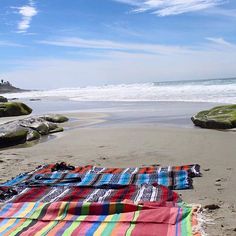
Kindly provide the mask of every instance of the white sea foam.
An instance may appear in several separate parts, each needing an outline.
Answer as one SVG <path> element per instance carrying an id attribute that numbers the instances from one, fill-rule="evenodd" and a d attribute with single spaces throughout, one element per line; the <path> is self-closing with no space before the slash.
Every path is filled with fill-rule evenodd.
<path id="1" fill-rule="evenodd" d="M 205 102 L 228 103 L 236 103 L 236 79 L 230 80 L 213 80 L 182 82 L 149 83 L 143 84 L 129 84 L 111 85 L 95 87 L 73 88 L 66 88 L 44 91 L 36 91 L 13 94 L 6 94 L 7 98 L 46 98 L 61 97 L 76 101 L 174 101 Z"/>

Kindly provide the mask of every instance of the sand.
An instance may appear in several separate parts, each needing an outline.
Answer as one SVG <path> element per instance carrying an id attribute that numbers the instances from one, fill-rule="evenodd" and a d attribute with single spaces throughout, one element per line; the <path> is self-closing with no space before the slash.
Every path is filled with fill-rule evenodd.
<path id="1" fill-rule="evenodd" d="M 178 165 L 195 163 L 199 163 L 202 168 L 203 177 L 194 179 L 194 190 L 179 191 L 184 201 L 188 203 L 197 203 L 203 206 L 210 204 L 217 204 L 221 208 L 207 213 L 209 218 L 215 221 L 207 225 L 206 232 L 210 235 L 236 235 L 236 157 L 235 153 L 236 137 L 236 133 L 232 131 L 227 132 L 194 128 L 184 128 L 160 126 L 151 124 L 120 124 L 107 126 L 103 123 L 106 118 L 106 114 L 86 113 L 78 113 L 67 115 L 72 118 L 72 122 L 64 124 L 66 130 L 62 133 L 53 136 L 46 142 L 41 142 L 30 147 L 19 146 L 18 148 L 12 148 L 0 150 L 0 159 L 1 181 L 4 181 L 24 171 L 29 171 L 42 164 L 49 163 L 54 163 L 60 161 L 65 161 L 74 165 L 84 165 L 91 164 L 101 166 L 116 166 L 120 167 L 137 166 L 143 166 L 156 164 L 165 165 Z"/>

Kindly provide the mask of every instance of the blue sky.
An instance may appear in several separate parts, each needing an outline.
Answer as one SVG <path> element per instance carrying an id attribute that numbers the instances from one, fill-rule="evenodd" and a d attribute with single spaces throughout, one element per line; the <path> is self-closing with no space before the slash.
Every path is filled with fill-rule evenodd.
<path id="1" fill-rule="evenodd" d="M 142 83 L 155 81 L 218 78 L 236 76 L 236 0 L 75 0 L 0 0 L 0 77 L 10 81 L 18 86 L 28 88 L 51 88 L 124 83 Z"/>

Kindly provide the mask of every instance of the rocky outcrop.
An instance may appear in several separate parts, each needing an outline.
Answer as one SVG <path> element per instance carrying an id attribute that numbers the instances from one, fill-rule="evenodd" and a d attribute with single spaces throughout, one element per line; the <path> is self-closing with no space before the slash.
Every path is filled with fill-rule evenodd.
<path id="1" fill-rule="evenodd" d="M 200 128 L 217 129 L 229 129 L 236 128 L 236 105 L 227 105 L 225 106 L 218 106 L 213 108 L 209 110 L 199 112 L 199 113 L 191 118 L 192 122 L 197 126 L 202 127 Z"/>
<path id="2" fill-rule="evenodd" d="M 53 115 L 49 114 L 51 115 L 45 115 L 40 118 L 42 118 L 50 122 L 58 123 L 62 123 L 68 121 L 68 118 L 65 116 L 57 114 L 51 114 Z"/>
<path id="3" fill-rule="evenodd" d="M 2 96 L 0 96 L 0 102 L 8 102 L 8 99 Z"/>
<path id="4" fill-rule="evenodd" d="M 59 132 L 63 131 L 63 128 L 58 126 L 56 123 L 50 122 L 45 119 L 41 117 L 30 117 L 25 119 L 4 123 L 6 124 L 4 124 L 0 125 L 0 146 L 1 148 L 15 145 L 35 140 L 40 139 L 42 135 L 47 135 L 52 133 Z M 49 114 L 48 117 L 50 117 Z"/>
<path id="5" fill-rule="evenodd" d="M 15 87 L 8 81 L 1 80 L 0 83 L 0 93 L 12 93 L 23 92 L 28 91 L 30 90 L 26 90 Z"/>
<path id="6" fill-rule="evenodd" d="M 31 113 L 32 111 L 32 109 L 25 104 L 20 102 L 3 102 L 1 103 L 0 104 L 0 117 L 7 117 L 14 116 L 27 115 Z"/>

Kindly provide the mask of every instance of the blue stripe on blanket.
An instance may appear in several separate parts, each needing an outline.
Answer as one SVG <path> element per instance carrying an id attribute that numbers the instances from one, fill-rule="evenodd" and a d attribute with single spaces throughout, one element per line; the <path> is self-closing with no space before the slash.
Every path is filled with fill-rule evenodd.
<path id="1" fill-rule="evenodd" d="M 192 184 L 188 175 L 187 171 L 181 170 L 176 172 L 160 172 L 157 174 L 138 174 L 134 175 L 126 173 L 120 174 L 100 174 L 88 173 L 84 175 L 72 173 L 63 173 L 43 174 L 39 174 L 34 176 L 28 181 L 21 183 L 33 187 L 34 186 L 48 185 L 55 186 L 94 186 L 98 187 L 104 185 L 127 185 L 131 184 L 140 185 L 145 184 L 143 183 L 152 184 L 156 183 L 175 189 L 184 189 L 192 187 Z"/>

